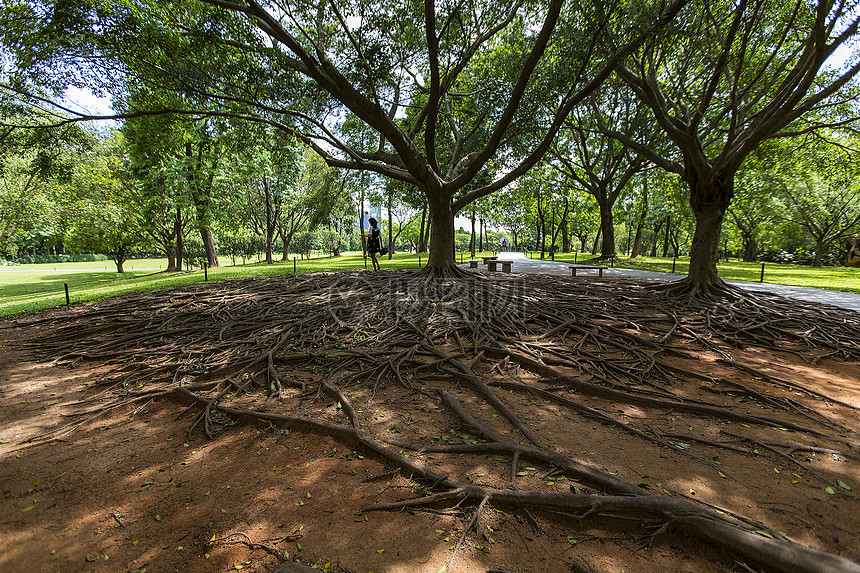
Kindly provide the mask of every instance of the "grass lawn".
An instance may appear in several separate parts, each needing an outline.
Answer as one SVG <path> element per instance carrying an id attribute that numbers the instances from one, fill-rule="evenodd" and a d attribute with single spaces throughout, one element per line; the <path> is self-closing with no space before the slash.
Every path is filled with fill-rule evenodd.
<path id="1" fill-rule="evenodd" d="M 113 297 L 133 292 L 155 290 L 204 280 L 204 272 L 200 270 L 167 274 L 158 271 L 166 267 L 166 259 L 127 260 L 124 274 L 117 273 L 112 261 L 96 262 L 21 265 L 13 267 L 0 267 L 0 318 L 36 312 L 61 305 L 65 303 L 64 284 L 68 282 L 71 302 L 83 302 Z M 765 282 L 860 293 L 860 269 L 841 267 L 812 268 L 808 266 L 765 263 Z M 217 280 L 294 273 L 294 260 L 267 265 L 263 263 L 238 264 L 209 270 L 209 280 Z M 329 270 L 366 269 L 361 252 L 347 252 L 336 258 L 320 257 L 295 261 L 295 271 L 299 273 Z M 719 271 L 722 278 L 759 281 L 762 263 L 733 262 L 719 264 Z M 639 257 L 633 261 L 623 260 L 621 267 L 670 272 L 672 268 L 672 258 Z M 427 256 L 397 252 L 392 260 L 382 256 L 382 268 L 414 268 L 426 264 Z M 678 258 L 675 273 L 687 273 L 688 258 Z M 594 257 L 586 252 L 576 256 L 577 262 L 588 264 Z M 574 261 L 574 253 L 559 254 L 554 259 L 558 261 Z M 457 253 L 458 262 L 470 259 L 468 253 Z M 478 257 L 493 254 L 488 252 L 478 253 Z M 539 253 L 529 253 L 535 259 Z M 229 258 L 221 263 L 228 264 Z"/>
<path id="2" fill-rule="evenodd" d="M 815 268 L 807 265 L 765 263 L 764 282 L 776 284 L 817 288 L 860 293 L 860 269 L 856 268 L 827 266 Z M 762 262 L 748 263 L 733 260 L 729 262 L 722 261 L 717 265 L 721 278 L 758 282 L 761 276 Z M 638 257 L 632 260 L 621 257 L 622 262 L 614 265 L 618 267 L 667 272 L 672 272 L 673 259 L 661 257 Z M 689 257 L 679 257 L 675 264 L 675 273 L 686 274 L 689 266 Z M 579 253 L 576 258 L 578 263 L 588 264 L 597 257 L 587 253 Z M 554 259 L 573 262 L 574 253 L 558 253 Z"/>
<path id="3" fill-rule="evenodd" d="M 109 298 L 133 292 L 155 290 L 204 280 L 204 272 L 200 270 L 168 274 L 158 271 L 166 267 L 166 259 L 127 260 L 122 274 L 116 272 L 116 267 L 111 261 L 49 264 L 31 264 L 0 268 L 0 317 L 19 315 L 59 306 L 65 303 L 64 282 L 69 284 L 71 303 Z M 209 280 L 217 280 L 294 273 L 294 262 L 277 260 L 274 264 L 252 263 L 208 269 Z M 336 258 L 320 257 L 295 261 L 295 271 L 300 273 L 329 270 L 365 269 L 365 262 L 360 252 L 347 252 Z M 396 253 L 391 261 L 383 256 L 380 261 L 383 268 L 414 268 L 426 264 L 427 255 Z M 230 264 L 230 259 L 221 259 L 222 264 Z M 373 268 L 368 259 L 366 268 Z"/>

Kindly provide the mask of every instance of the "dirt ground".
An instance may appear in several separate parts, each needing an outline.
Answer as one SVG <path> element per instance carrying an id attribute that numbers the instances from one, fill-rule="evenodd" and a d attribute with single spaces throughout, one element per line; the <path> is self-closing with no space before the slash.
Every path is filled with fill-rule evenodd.
<path id="1" fill-rule="evenodd" d="M 45 443 L 27 441 L 73 421 L 112 397 L 96 385 L 106 368 L 92 361 L 62 368 L 19 347 L 19 341 L 38 339 L 40 326 L 0 325 L 0 572 L 269 571 L 285 560 L 295 560 L 331 572 L 642 572 L 746 570 L 736 556 L 670 530 L 649 539 L 653 530 L 608 517 L 581 520 L 515 507 L 494 507 L 482 513 L 475 529 L 461 536 L 476 508 L 473 502 L 415 510 L 362 511 L 369 506 L 423 495 L 422 487 L 368 452 L 358 451 L 341 439 L 294 428 L 237 424 L 212 441 L 199 432 L 187 433 L 192 415 L 177 401 L 155 400 L 113 410 Z M 849 404 L 851 408 L 726 368 L 711 354 L 702 350 L 695 361 L 676 359 L 684 368 L 745 384 L 777 398 L 793 398 L 847 427 L 840 449 L 853 444 L 848 456 L 828 453 L 829 440 L 686 413 L 614 403 L 606 399 L 570 393 L 566 396 L 614 417 L 621 424 L 686 435 L 676 450 L 649 444 L 606 423 L 576 415 L 541 396 L 498 391 L 520 419 L 558 451 L 616 475 L 653 493 L 690 499 L 761 522 L 799 542 L 860 563 L 860 462 L 856 456 L 860 445 L 860 366 L 828 357 L 814 366 L 797 355 L 748 348 L 732 352 L 734 359 Z M 475 439 L 435 402 L 390 383 L 379 387 L 355 386 L 350 395 L 378 436 L 423 435 L 435 443 L 468 444 Z M 423 463 L 460 480 L 505 488 L 511 460 L 500 455 L 417 453 Z M 736 451 L 711 448 L 704 441 L 725 441 L 732 435 L 749 435 L 776 443 L 774 434 L 821 449 L 794 455 L 804 467 L 781 455 L 739 445 Z M 563 475 L 546 474 L 550 468 L 519 463 L 517 485 L 541 492 L 580 492 L 580 487 Z M 674 392 L 692 398 L 705 398 L 757 413 L 767 413 L 767 406 L 714 394 L 700 379 L 678 376 Z M 538 376 L 483 367 L 479 374 L 490 383 L 514 375 L 519 382 L 544 383 Z M 337 415 L 338 406 L 325 400 L 284 403 L 283 407 Z M 464 389 L 457 398 L 480 409 L 481 400 Z M 782 420 L 810 423 L 801 413 L 780 413 Z M 508 432 L 488 414 L 484 421 L 501 434 Z M 247 396 L 245 406 L 252 408 L 257 398 Z"/>

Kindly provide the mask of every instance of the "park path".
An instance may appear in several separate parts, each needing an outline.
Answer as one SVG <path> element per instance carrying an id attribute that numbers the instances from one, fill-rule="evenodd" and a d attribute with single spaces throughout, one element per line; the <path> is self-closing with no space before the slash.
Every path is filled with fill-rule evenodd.
<path id="1" fill-rule="evenodd" d="M 773 293 L 798 300 L 828 304 L 860 312 L 860 294 L 805 287 L 792 286 L 736 280 L 726 280 L 725 282 L 747 290 Z M 499 253 L 499 260 L 508 260 L 513 261 L 512 271 L 520 273 L 552 274 L 566 276 L 570 276 L 571 272 L 569 268 L 572 263 L 568 262 L 532 259 L 520 252 Z M 606 267 L 603 276 L 618 277 L 630 277 L 662 281 L 679 280 L 683 275 L 662 272 Z M 468 262 L 460 267 L 468 268 Z M 482 264 L 481 269 L 487 269 Z M 586 271 L 592 274 L 596 271 Z"/>

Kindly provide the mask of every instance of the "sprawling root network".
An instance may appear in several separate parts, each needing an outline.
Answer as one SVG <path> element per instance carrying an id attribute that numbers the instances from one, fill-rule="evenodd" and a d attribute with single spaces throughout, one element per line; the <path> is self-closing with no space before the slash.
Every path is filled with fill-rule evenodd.
<path id="1" fill-rule="evenodd" d="M 732 358 L 732 349 L 753 346 L 795 353 L 812 362 L 828 355 L 855 361 L 860 355 L 860 315 L 764 295 L 734 296 L 715 305 L 684 290 L 683 301 L 637 283 L 618 281 L 585 281 L 539 276 L 489 277 L 467 273 L 437 274 L 427 272 L 325 273 L 194 286 L 102 304 L 94 311 L 58 321 L 52 333 L 34 346 L 65 363 L 91 359 L 116 365 L 104 383 L 115 401 L 92 414 L 158 397 L 181 398 L 195 415 L 188 430 L 212 437 L 241 420 L 256 420 L 278 428 L 299 426 L 327 434 L 387 460 L 424 488 L 418 497 L 367 509 L 426 507 L 470 498 L 479 504 L 472 523 L 488 504 L 538 509 L 575 519 L 634 519 L 654 537 L 670 529 L 693 533 L 748 559 L 779 569 L 819 571 L 858 570 L 856 563 L 793 542 L 764 524 L 677 496 L 657 495 L 579 459 L 559 445 L 546 443 L 522 418 L 519 396 L 555 405 L 570 416 L 600 422 L 657 448 L 668 448 L 714 469 L 714 460 L 688 452 L 689 443 L 702 443 L 718 451 L 759 452 L 784 460 L 826 481 L 831 479 L 795 453 L 825 451 L 856 461 L 857 433 L 804 401 L 782 398 L 689 367 L 697 353 L 707 353 L 723 366 L 779 386 L 787 382 Z M 704 419 L 736 421 L 762 430 L 748 435 L 726 432 L 720 441 L 620 421 L 620 416 L 589 404 L 598 398 L 660 412 L 685 412 Z M 364 406 L 384 395 L 413 396 L 432 402 L 448 416 L 414 424 L 412 431 L 383 432 Z M 491 456 L 509 461 L 506 472 L 482 483 L 465 482 L 435 470 L 424 458 L 429 453 Z M 522 487 L 520 461 L 543 466 L 547 475 L 569 479 L 571 493 L 558 494 Z M 699 379 L 721 397 L 711 401 L 675 393 L 673 379 Z M 438 440 L 441 423 L 469 431 L 461 445 Z M 853 414 L 853 407 L 793 383 L 791 389 L 813 399 L 824 399 Z M 725 406 L 727 399 L 755 403 L 755 409 Z M 305 415 L 307 403 L 315 403 L 316 416 Z M 795 441 L 785 444 L 786 429 Z M 814 444 L 826 437 L 828 448 Z"/>

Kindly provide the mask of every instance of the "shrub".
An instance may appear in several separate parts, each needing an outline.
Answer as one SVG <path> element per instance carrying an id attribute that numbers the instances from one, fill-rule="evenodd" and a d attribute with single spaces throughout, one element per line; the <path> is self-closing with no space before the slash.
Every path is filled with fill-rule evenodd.
<path id="1" fill-rule="evenodd" d="M 320 237 L 322 245 L 322 249 L 333 256 L 337 256 L 340 251 L 340 234 L 335 231 L 324 231 Z"/>
<path id="2" fill-rule="evenodd" d="M 236 265 L 236 258 L 240 256 L 243 260 L 243 264 L 246 255 L 248 239 L 244 237 L 229 235 L 219 236 L 219 243 L 223 254 L 230 257 L 233 265 Z"/>
<path id="3" fill-rule="evenodd" d="M 15 258 L 16 262 L 20 264 L 37 264 L 54 263 L 77 262 L 89 262 L 110 260 L 108 256 L 101 254 L 79 253 L 71 253 L 73 254 L 51 255 L 22 255 Z"/>
<path id="4" fill-rule="evenodd" d="M 789 264 L 794 262 L 794 255 L 783 250 L 779 249 L 770 249 L 760 253 L 758 259 L 762 262 L 767 262 Z"/>
<path id="5" fill-rule="evenodd" d="M 316 245 L 317 238 L 315 233 L 311 232 L 304 232 L 294 238 L 291 245 L 295 252 L 301 254 L 303 258 L 305 257 L 309 258 L 311 252 Z"/>

